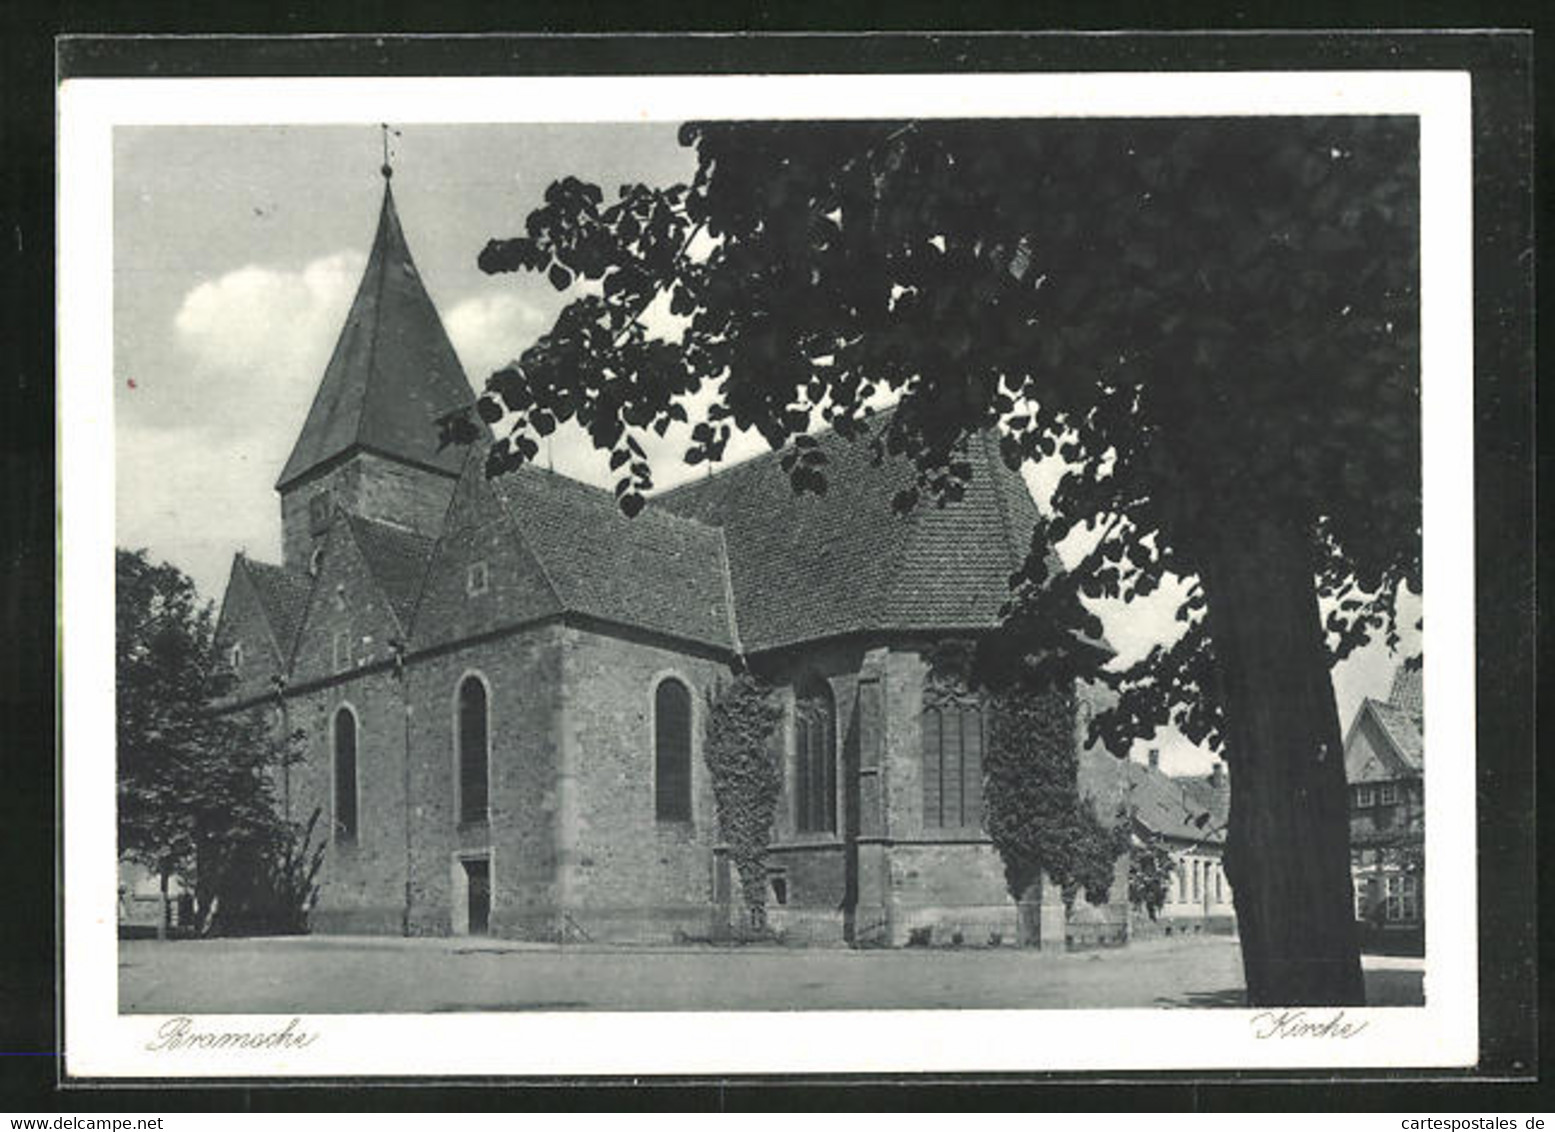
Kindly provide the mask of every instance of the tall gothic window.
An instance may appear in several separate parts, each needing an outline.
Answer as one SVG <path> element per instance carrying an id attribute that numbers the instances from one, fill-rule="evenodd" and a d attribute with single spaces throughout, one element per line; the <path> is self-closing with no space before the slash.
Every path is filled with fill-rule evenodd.
<path id="1" fill-rule="evenodd" d="M 983 713 L 976 703 L 949 701 L 932 705 L 924 710 L 922 718 L 923 796 L 924 825 L 931 828 L 978 829 L 982 824 L 983 756 Z"/>
<path id="2" fill-rule="evenodd" d="M 484 682 L 472 674 L 460 684 L 457 698 L 459 817 L 460 823 L 485 822 L 488 817 L 488 699 Z"/>
<path id="3" fill-rule="evenodd" d="M 829 688 L 821 682 L 804 687 L 797 700 L 795 717 L 797 829 L 801 832 L 836 832 L 836 740 L 835 705 Z"/>
<path id="4" fill-rule="evenodd" d="M 655 810 L 657 821 L 691 821 L 691 748 L 692 706 L 690 692 L 680 680 L 669 678 L 660 682 L 655 693 Z"/>
<path id="5" fill-rule="evenodd" d="M 334 827 L 336 840 L 355 841 L 358 830 L 357 758 L 357 724 L 355 716 L 349 708 L 342 706 L 335 714 L 333 731 L 334 737 Z"/>

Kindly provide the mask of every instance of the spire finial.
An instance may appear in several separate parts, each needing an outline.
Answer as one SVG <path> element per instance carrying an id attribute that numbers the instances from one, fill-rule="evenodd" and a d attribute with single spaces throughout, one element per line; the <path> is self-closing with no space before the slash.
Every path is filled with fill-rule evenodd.
<path id="1" fill-rule="evenodd" d="M 391 161 L 392 155 L 389 138 L 391 134 L 396 137 L 400 136 L 400 131 L 392 128 L 386 123 L 380 123 L 383 158 L 383 162 L 380 171 L 386 182 L 393 177 L 393 171 Z"/>

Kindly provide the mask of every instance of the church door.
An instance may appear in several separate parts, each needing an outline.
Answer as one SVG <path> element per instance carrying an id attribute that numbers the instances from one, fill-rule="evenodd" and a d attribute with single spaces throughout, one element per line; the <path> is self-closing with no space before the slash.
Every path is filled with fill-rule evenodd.
<path id="1" fill-rule="evenodd" d="M 468 899 L 468 932 L 472 935 L 486 935 L 489 931 L 491 896 L 489 861 L 483 858 L 466 860 L 462 862 L 466 874 Z"/>

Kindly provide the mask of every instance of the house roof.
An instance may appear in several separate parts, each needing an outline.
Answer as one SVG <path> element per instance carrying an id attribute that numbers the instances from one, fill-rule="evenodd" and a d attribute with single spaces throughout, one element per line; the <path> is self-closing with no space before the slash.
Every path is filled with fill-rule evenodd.
<path id="1" fill-rule="evenodd" d="M 378 225 L 364 274 L 298 439 L 276 485 L 279 490 L 338 456 L 359 448 L 457 476 L 465 453 L 457 446 L 439 447 L 438 418 L 473 401 L 474 394 L 411 257 L 387 182 Z"/>
<path id="2" fill-rule="evenodd" d="M 723 534 L 716 528 L 650 505 L 632 519 L 621 514 L 613 494 L 554 473 L 527 466 L 491 480 L 492 488 L 512 519 L 519 541 L 538 563 L 564 611 L 727 649 L 734 648 L 733 611 L 729 607 Z"/>
<path id="3" fill-rule="evenodd" d="M 1423 667 L 1410 668 L 1407 664 L 1401 664 L 1395 673 L 1389 696 L 1388 702 L 1415 717 L 1423 716 Z"/>
<path id="4" fill-rule="evenodd" d="M 868 448 L 829 431 L 815 436 L 826 459 L 827 493 L 795 493 L 775 451 L 654 497 L 645 513 L 663 509 L 723 529 L 742 646 L 756 652 L 861 630 L 968 630 L 993 627 L 1008 595 L 1009 574 L 1023 561 L 1039 513 L 1022 479 L 1003 465 L 992 434 L 980 434 L 970 441 L 975 473 L 963 499 L 943 507 L 923 502 L 908 517 L 894 513 L 892 499 L 912 482 L 912 466 L 905 457 L 889 457 L 876 465 Z"/>
<path id="5" fill-rule="evenodd" d="M 1423 738 L 1418 718 L 1399 705 L 1367 699 L 1362 710 L 1369 710 L 1395 751 L 1410 770 L 1419 771 L 1423 769 Z"/>
<path id="6" fill-rule="evenodd" d="M 348 525 L 369 571 L 390 605 L 401 626 L 409 627 L 435 540 L 403 527 L 373 520 L 342 511 L 343 519 Z"/>
<path id="7" fill-rule="evenodd" d="M 1223 844 L 1228 813 L 1229 792 L 1215 789 L 1207 780 L 1176 778 L 1131 760 L 1118 758 L 1103 749 L 1094 747 L 1081 751 L 1078 774 L 1081 794 L 1093 797 L 1098 815 L 1106 822 L 1121 805 L 1130 809 L 1138 823 L 1151 832 L 1170 838 L 1208 844 Z"/>
<path id="8" fill-rule="evenodd" d="M 305 615 L 312 581 L 310 577 L 273 564 L 257 561 L 240 553 L 236 560 L 245 571 L 281 652 L 282 664 L 286 663 Z"/>

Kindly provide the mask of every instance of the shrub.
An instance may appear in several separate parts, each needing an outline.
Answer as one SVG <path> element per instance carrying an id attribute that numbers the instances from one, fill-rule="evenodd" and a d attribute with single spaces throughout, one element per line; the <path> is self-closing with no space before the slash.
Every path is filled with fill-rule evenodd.
<path id="1" fill-rule="evenodd" d="M 1128 897 L 1131 904 L 1144 908 L 1152 921 L 1156 919 L 1168 896 L 1175 872 L 1174 858 L 1158 834 L 1148 833 L 1140 838 L 1134 846 L 1130 858 L 1128 880 Z"/>
<path id="2" fill-rule="evenodd" d="M 712 690 L 709 696 L 709 723 L 704 756 L 711 775 L 720 837 L 727 845 L 740 881 L 742 897 L 753 932 L 761 933 L 765 926 L 766 882 L 765 858 L 781 786 L 780 774 L 769 749 L 769 742 L 782 714 L 767 685 L 746 672 Z"/>

